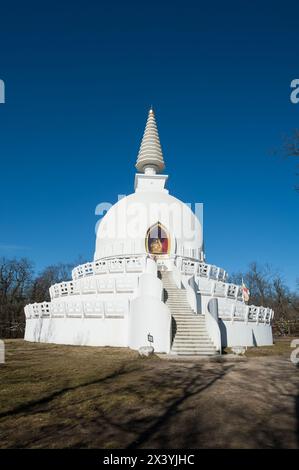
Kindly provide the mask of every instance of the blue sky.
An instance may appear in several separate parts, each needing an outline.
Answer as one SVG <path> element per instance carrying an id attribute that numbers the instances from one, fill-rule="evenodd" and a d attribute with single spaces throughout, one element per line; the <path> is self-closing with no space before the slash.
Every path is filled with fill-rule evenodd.
<path id="1" fill-rule="evenodd" d="M 251 260 L 270 263 L 283 274 L 292 289 L 299 274 L 299 195 L 293 189 L 298 180 L 294 163 L 272 155 L 273 150 L 280 147 L 284 135 L 299 127 L 299 106 L 290 102 L 290 81 L 299 77 L 299 2 L 237 1 L 232 2 L 170 1 L 135 2 L 88 1 L 32 2 L 9 1 L 1 5 L 0 50 L 0 78 L 6 83 L 6 103 L 0 106 L 0 256 L 27 256 L 33 260 L 38 271 L 50 263 L 75 260 L 79 255 L 92 260 L 95 240 L 95 206 L 102 201 L 115 202 L 118 194 L 129 194 L 133 189 L 136 158 L 150 103 L 155 108 L 171 193 L 187 202 L 203 202 L 206 259 L 232 272 L 245 269 Z"/>

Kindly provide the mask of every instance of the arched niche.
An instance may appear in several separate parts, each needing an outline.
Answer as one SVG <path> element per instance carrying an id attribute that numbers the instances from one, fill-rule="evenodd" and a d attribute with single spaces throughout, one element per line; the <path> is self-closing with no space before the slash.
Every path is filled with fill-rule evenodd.
<path id="1" fill-rule="evenodd" d="M 147 231 L 145 241 L 146 251 L 151 254 L 158 255 L 168 254 L 170 251 L 170 237 L 168 232 L 166 228 L 159 222 L 157 222 L 150 227 Z"/>

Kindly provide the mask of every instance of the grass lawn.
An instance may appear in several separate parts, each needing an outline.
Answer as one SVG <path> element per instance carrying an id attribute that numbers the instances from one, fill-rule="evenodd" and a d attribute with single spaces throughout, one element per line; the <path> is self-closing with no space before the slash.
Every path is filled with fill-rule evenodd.
<path id="1" fill-rule="evenodd" d="M 263 448 L 284 447 L 295 448 L 299 446 L 299 370 L 289 360 L 291 350 L 287 341 L 278 341 L 274 347 L 246 351 L 246 356 L 237 362 L 227 357 L 220 361 L 201 360 L 184 362 L 181 358 L 169 361 L 156 356 L 141 359 L 137 353 L 128 349 L 114 348 L 81 347 L 28 343 L 22 340 L 6 340 L 6 364 L 0 364 L 0 448 L 155 448 Z"/>
<path id="2" fill-rule="evenodd" d="M 289 356 L 292 351 L 290 347 L 291 341 L 296 338 L 284 337 L 279 338 L 275 338 L 273 346 L 253 347 L 248 347 L 245 353 L 245 357 L 253 357 L 274 356 L 280 356 L 282 355 Z M 224 354 L 232 354 L 231 348 L 225 348 Z"/>

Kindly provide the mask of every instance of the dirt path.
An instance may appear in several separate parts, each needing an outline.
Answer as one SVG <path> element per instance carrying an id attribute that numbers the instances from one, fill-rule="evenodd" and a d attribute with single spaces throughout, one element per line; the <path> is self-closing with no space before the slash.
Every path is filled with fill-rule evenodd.
<path id="1" fill-rule="evenodd" d="M 200 371 L 197 379 L 186 386 L 184 397 L 177 404 L 148 438 L 140 445 L 144 447 L 154 447 L 158 446 L 171 447 L 236 448 L 294 448 L 299 447 L 299 401 L 298 397 L 299 383 L 298 370 L 290 366 L 286 358 L 256 358 L 243 363 L 227 364 L 215 367 L 208 365 Z M 208 382 L 207 386 L 202 386 L 201 374 L 207 377 Z M 197 375 L 196 366 L 192 372 Z"/>
<path id="2" fill-rule="evenodd" d="M 36 345 L 11 340 L 7 345 L 7 362 L 0 370 L 0 447 L 7 448 L 59 448 L 63 447 L 134 448 L 248 448 L 299 447 L 299 370 L 290 361 L 288 356 L 251 358 L 240 361 L 211 362 L 205 361 L 195 362 L 167 361 L 157 358 L 141 360 L 135 352 L 114 348 L 82 348 L 48 345 Z"/>

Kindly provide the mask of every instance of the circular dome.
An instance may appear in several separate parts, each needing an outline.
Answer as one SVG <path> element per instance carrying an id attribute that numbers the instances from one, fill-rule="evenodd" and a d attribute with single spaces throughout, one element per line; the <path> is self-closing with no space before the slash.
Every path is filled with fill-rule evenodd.
<path id="1" fill-rule="evenodd" d="M 165 191 L 145 192 L 140 191 L 123 198 L 110 208 L 98 225 L 97 229 L 96 248 L 94 258 L 95 260 L 105 257 L 144 254 L 148 253 L 170 255 L 180 255 L 200 259 L 202 250 L 202 226 L 198 219 L 188 206 Z"/>

